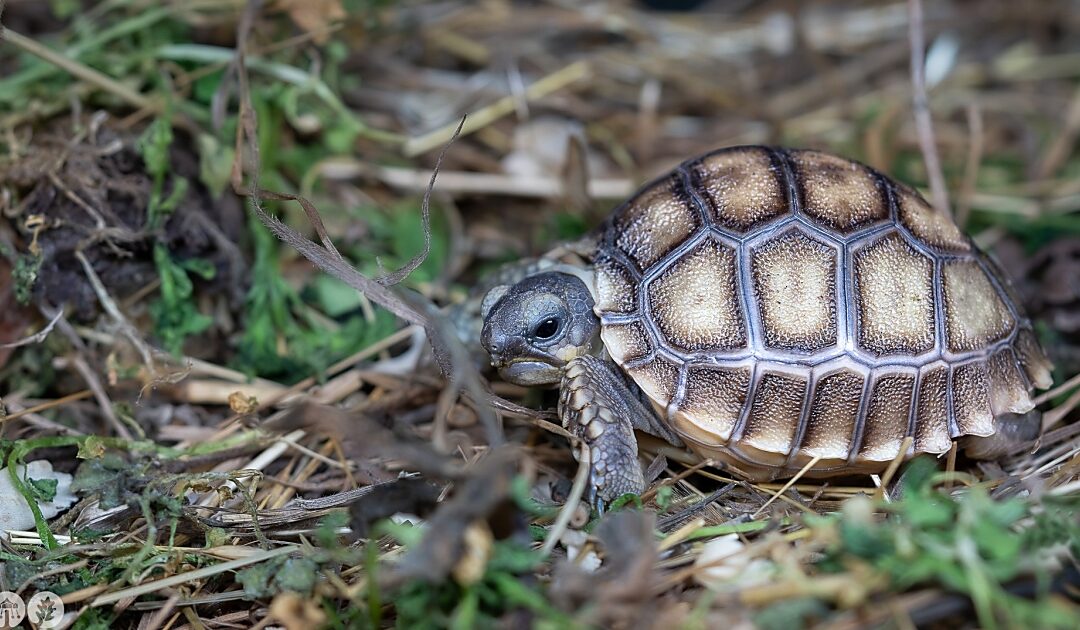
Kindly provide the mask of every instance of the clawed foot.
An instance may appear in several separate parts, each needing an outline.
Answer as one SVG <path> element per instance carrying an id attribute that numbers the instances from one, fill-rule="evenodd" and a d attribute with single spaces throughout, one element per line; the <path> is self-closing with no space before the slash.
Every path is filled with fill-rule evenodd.
<path id="1" fill-rule="evenodd" d="M 621 439 L 603 439 L 603 436 L 590 440 L 578 432 L 574 431 L 587 445 L 589 456 L 589 477 L 586 494 L 590 506 L 602 514 L 605 507 L 620 497 L 627 494 L 640 494 L 645 490 L 646 484 L 641 468 L 636 456 L 636 442 L 630 445 L 632 450 Z M 579 454 L 575 450 L 575 458 L 580 458 Z"/>
<path id="2" fill-rule="evenodd" d="M 614 398 L 620 391 L 608 385 L 603 373 L 597 374 L 604 366 L 592 366 L 593 357 L 582 357 L 569 366 L 564 379 L 559 406 L 559 411 L 564 427 L 583 441 L 589 453 L 590 478 L 587 496 L 590 504 L 599 510 L 619 497 L 629 493 L 639 494 L 645 490 L 645 480 L 637 455 L 637 444 L 631 419 L 626 412 L 626 405 Z"/>

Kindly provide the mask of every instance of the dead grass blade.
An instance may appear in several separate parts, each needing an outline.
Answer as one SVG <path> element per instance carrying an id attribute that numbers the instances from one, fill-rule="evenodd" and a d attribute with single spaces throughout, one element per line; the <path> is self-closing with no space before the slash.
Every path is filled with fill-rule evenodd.
<path id="1" fill-rule="evenodd" d="M 952 217 L 947 189 L 936 144 L 925 79 L 925 42 L 923 9 L 921 0 L 908 0 L 909 14 L 910 66 L 913 91 L 913 105 L 918 134 L 919 143 L 931 188 L 931 197 L 935 208 L 946 215 Z"/>
<path id="2" fill-rule="evenodd" d="M 442 164 L 448 150 L 458 137 L 468 117 L 464 115 L 451 137 L 440 151 L 432 171 L 430 180 L 424 194 L 421 205 L 422 230 L 424 241 L 423 249 L 399 269 L 376 279 L 380 284 L 393 285 L 400 283 L 421 265 L 430 253 L 431 243 L 430 204 L 431 193 L 433 189 Z"/>

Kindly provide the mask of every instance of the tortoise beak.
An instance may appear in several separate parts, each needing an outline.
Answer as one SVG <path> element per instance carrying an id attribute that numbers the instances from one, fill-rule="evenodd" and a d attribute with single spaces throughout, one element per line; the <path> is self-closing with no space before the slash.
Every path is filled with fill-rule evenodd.
<path id="1" fill-rule="evenodd" d="M 500 369 L 507 368 L 516 364 L 543 364 L 559 370 L 566 365 L 565 361 L 552 354 L 531 346 L 520 339 L 514 339 L 498 352 L 495 347 L 488 349 L 492 359 L 492 365 Z"/>
<path id="2" fill-rule="evenodd" d="M 560 382 L 565 361 L 556 356 L 532 346 L 519 336 L 493 334 L 491 328 L 485 327 L 481 340 L 482 344 L 490 356 L 492 365 L 498 369 L 501 376 L 506 381 L 525 386 L 556 384 Z"/>
<path id="3" fill-rule="evenodd" d="M 547 385 L 559 383 L 562 377 L 562 369 L 544 361 L 515 359 L 508 364 L 499 368 L 499 374 L 504 380 L 521 385 Z"/>

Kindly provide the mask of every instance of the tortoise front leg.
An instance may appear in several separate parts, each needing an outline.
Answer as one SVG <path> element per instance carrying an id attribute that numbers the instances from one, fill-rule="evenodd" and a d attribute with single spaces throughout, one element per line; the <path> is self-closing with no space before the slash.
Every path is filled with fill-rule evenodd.
<path id="1" fill-rule="evenodd" d="M 664 426 L 654 412 L 642 403 L 614 365 L 590 354 L 573 359 L 567 366 L 562 382 L 558 410 L 564 428 L 580 438 L 588 446 L 591 459 L 589 498 L 591 504 L 609 503 L 625 493 L 639 494 L 644 491 L 646 484 L 637 456 L 638 449 L 634 429 L 639 429 L 667 440 L 675 445 L 682 444 L 677 436 Z"/>

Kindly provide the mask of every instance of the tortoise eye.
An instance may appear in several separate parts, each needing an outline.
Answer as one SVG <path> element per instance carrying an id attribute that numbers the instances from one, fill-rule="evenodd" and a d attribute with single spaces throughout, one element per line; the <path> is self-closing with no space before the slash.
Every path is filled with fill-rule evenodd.
<path id="1" fill-rule="evenodd" d="M 544 340 L 550 339 L 556 335 L 560 327 L 560 320 L 555 317 L 548 317 L 539 323 L 533 330 L 532 336 L 537 339 Z"/>

